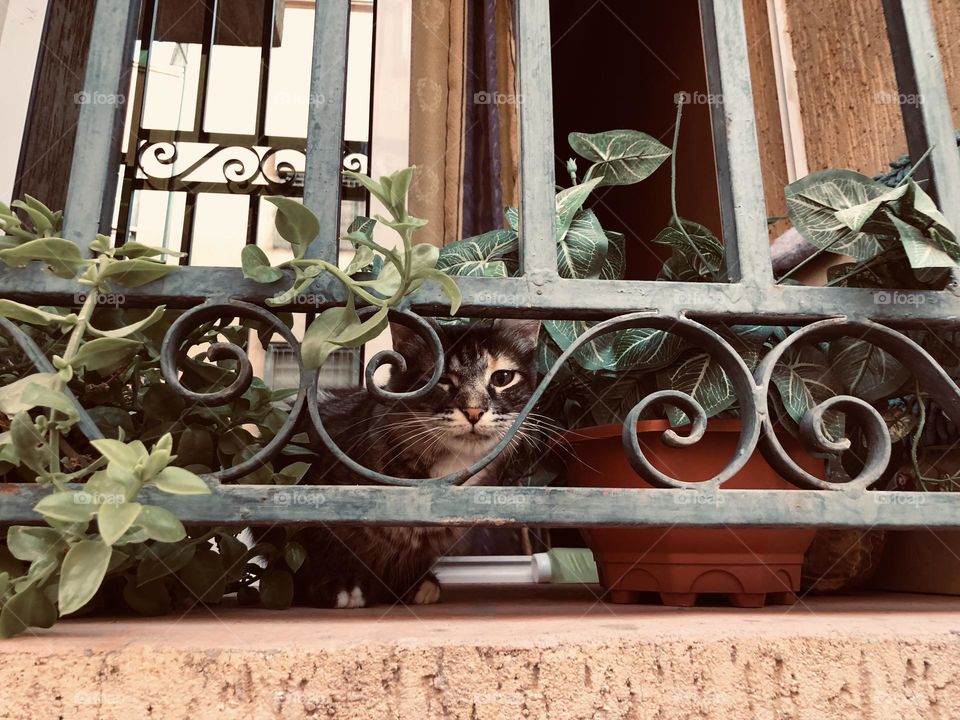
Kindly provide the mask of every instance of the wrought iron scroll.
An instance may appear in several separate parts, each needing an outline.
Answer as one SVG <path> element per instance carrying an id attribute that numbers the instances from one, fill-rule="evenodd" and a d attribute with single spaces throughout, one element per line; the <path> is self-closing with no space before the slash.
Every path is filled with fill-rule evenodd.
<path id="1" fill-rule="evenodd" d="M 796 331 L 777 345 L 761 362 L 756 371 L 756 378 L 761 394 L 763 425 L 760 448 L 768 462 L 783 476 L 797 486 L 810 489 L 859 490 L 868 488 L 880 478 L 890 459 L 891 441 L 886 425 L 879 413 L 863 400 L 850 396 L 835 396 L 809 411 L 801 425 L 801 439 L 811 449 L 829 452 L 841 452 L 850 446 L 849 440 L 832 441 L 825 435 L 822 419 L 827 410 L 839 410 L 852 414 L 859 420 L 866 435 L 867 458 L 860 475 L 845 483 L 835 483 L 815 477 L 799 467 L 784 450 L 774 433 L 771 417 L 766 407 L 767 393 L 775 365 L 790 348 L 800 344 L 852 335 L 887 352 L 911 370 L 925 390 L 937 398 L 947 416 L 955 423 L 960 423 L 960 390 L 934 359 L 918 344 L 901 333 L 871 321 L 852 321 L 842 317 L 819 321 Z"/>
<path id="2" fill-rule="evenodd" d="M 644 452 L 636 432 L 636 422 L 649 407 L 671 405 L 683 411 L 691 421 L 685 435 L 668 428 L 661 437 L 665 445 L 691 448 L 702 438 L 707 426 L 707 413 L 694 397 L 676 390 L 651 393 L 634 406 L 623 421 L 622 439 L 627 460 L 641 478 L 658 488 L 715 490 L 740 471 L 757 448 L 783 477 L 801 488 L 855 492 L 868 488 L 880 478 L 890 459 L 891 447 L 888 431 L 878 412 L 866 402 L 850 396 L 834 396 L 810 410 L 801 425 L 801 439 L 812 452 L 840 453 L 850 447 L 849 439 L 831 440 L 824 430 L 823 415 L 836 409 L 855 417 L 867 438 L 868 456 L 860 475 L 847 482 L 831 482 L 806 473 L 787 453 L 777 438 L 767 399 L 775 366 L 792 346 L 851 335 L 882 348 L 914 371 L 925 389 L 937 396 L 949 417 L 960 425 L 960 390 L 926 351 L 903 334 L 872 322 L 835 318 L 818 322 L 796 331 L 774 348 L 752 373 L 733 347 L 712 329 L 686 317 L 668 317 L 651 311 L 623 315 L 598 324 L 576 339 L 554 363 L 502 439 L 485 455 L 467 468 L 440 478 L 402 478 L 383 474 L 359 464 L 339 447 L 324 426 L 318 402 L 317 371 L 304 370 L 298 342 L 289 329 L 268 310 L 239 301 L 230 304 L 205 304 L 183 314 L 171 327 L 161 350 L 161 367 L 167 383 L 188 401 L 212 405 L 224 404 L 243 394 L 253 378 L 250 363 L 242 348 L 228 343 L 213 343 L 205 353 L 210 360 L 231 359 L 238 361 L 238 375 L 227 389 L 211 393 L 198 393 L 185 388 L 178 379 L 177 362 L 193 332 L 210 320 L 235 317 L 259 320 L 281 335 L 293 348 L 300 373 L 298 393 L 289 417 L 271 441 L 255 455 L 240 465 L 212 474 L 221 481 L 237 480 L 277 455 L 301 421 L 308 417 L 311 436 L 360 478 L 376 484 L 400 486 L 461 485 L 507 451 L 525 421 L 563 365 L 582 347 L 606 334 L 633 328 L 650 328 L 675 333 L 704 349 L 723 368 L 736 396 L 742 425 L 737 445 L 727 465 L 711 479 L 696 483 L 667 475 L 654 466 Z M 416 399 L 433 390 L 443 373 L 443 351 L 438 335 L 429 322 L 406 310 L 390 310 L 390 320 L 407 326 L 423 338 L 434 358 L 434 372 L 424 385 L 408 392 L 393 392 L 375 384 L 374 373 L 385 364 L 404 369 L 404 357 L 393 351 L 381 351 L 370 360 L 365 371 L 368 392 L 386 404 Z"/>
<path id="3" fill-rule="evenodd" d="M 165 137 L 158 133 L 158 137 L 142 142 L 136 153 L 136 177 L 129 184 L 133 190 L 185 191 L 190 192 L 221 192 L 233 194 L 258 194 L 269 193 L 290 196 L 302 195 L 303 188 L 303 166 L 305 162 L 305 149 L 302 143 L 281 142 L 262 151 L 252 144 L 218 143 L 204 150 L 198 157 L 182 168 L 175 168 L 181 154 L 181 147 L 197 147 L 196 143 L 185 142 Z M 367 143 L 346 141 L 341 167 L 345 170 L 366 173 L 368 168 Z M 212 180 L 188 179 L 193 175 L 215 166 L 219 156 L 224 158 L 219 167 L 220 178 Z M 366 196 L 362 190 L 351 192 L 354 187 L 344 182 L 343 195 L 345 199 L 363 200 Z M 158 167 L 170 170 L 162 174 L 158 172 Z"/>

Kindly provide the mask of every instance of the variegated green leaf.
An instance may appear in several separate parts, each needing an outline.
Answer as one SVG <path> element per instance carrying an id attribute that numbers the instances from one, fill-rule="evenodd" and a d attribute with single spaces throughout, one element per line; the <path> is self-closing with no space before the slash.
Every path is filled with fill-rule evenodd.
<path id="1" fill-rule="evenodd" d="M 785 187 L 785 194 L 790 220 L 805 239 L 814 246 L 834 253 L 850 255 L 858 260 L 867 260 L 880 252 L 889 239 L 881 235 L 851 229 L 850 225 L 857 226 L 861 215 L 869 209 L 853 211 L 848 218 L 842 213 L 877 199 L 889 193 L 889 188 L 858 173 L 847 170 L 827 170 L 811 174 Z"/>
<path id="2" fill-rule="evenodd" d="M 957 267 L 957 263 L 948 253 L 925 236 L 921 230 L 903 221 L 894 215 L 889 216 L 899 233 L 899 237 L 910 265 L 914 270 L 939 269 Z"/>
<path id="3" fill-rule="evenodd" d="M 655 242 L 672 247 L 677 258 L 671 268 L 671 272 L 684 276 L 684 279 L 702 278 L 718 272 L 723 262 L 724 250 L 722 243 L 707 227 L 693 221 L 681 219 L 679 224 L 674 220 L 656 236 Z M 683 268 L 681 263 L 686 263 L 693 272 Z"/>
<path id="4" fill-rule="evenodd" d="M 600 180 L 601 186 L 634 184 L 643 180 L 655 171 L 672 153 L 669 149 L 652 137 L 642 132 L 631 130 L 614 130 L 595 134 L 575 132 L 569 134 L 568 139 L 571 146 L 578 154 L 594 163 L 588 171 L 586 177 Z"/>
<path id="5" fill-rule="evenodd" d="M 845 392 L 870 402 L 874 402 L 889 396 L 910 379 L 910 373 L 900 362 L 880 348 L 857 338 L 842 337 L 831 342 L 829 348 L 829 359 L 833 375 L 840 381 Z"/>
<path id="6" fill-rule="evenodd" d="M 683 348 L 684 342 L 679 335 L 652 328 L 633 328 L 614 334 L 614 352 L 616 365 L 619 370 L 656 370 L 666 366 L 678 356 Z"/>
<path id="7" fill-rule="evenodd" d="M 587 198 L 599 183 L 599 178 L 560 191 L 556 196 L 556 213 L 555 240 L 559 243 L 564 237 Z"/>
<path id="8" fill-rule="evenodd" d="M 708 353 L 698 353 L 688 357 L 660 373 L 657 379 L 659 389 L 679 390 L 689 395 L 702 406 L 708 418 L 713 416 L 731 407 L 736 399 L 732 385 L 717 361 Z M 679 425 L 690 421 L 685 414 L 670 405 L 667 409 L 668 417 L 672 425 Z"/>
<path id="9" fill-rule="evenodd" d="M 622 233 L 611 231 L 605 231 L 608 241 L 607 250 L 607 254 L 600 271 L 600 278 L 605 279 L 623 279 L 625 272 L 625 237 Z"/>
<path id="10" fill-rule="evenodd" d="M 519 246 L 517 233 L 509 228 L 488 232 L 478 236 L 457 241 L 442 248 L 435 268 L 451 275 L 482 277 L 506 277 L 509 269 L 503 258 L 515 255 Z"/>
<path id="11" fill-rule="evenodd" d="M 507 207 L 504 212 L 505 218 L 509 228 L 515 231 L 518 231 L 519 225 L 519 210 L 515 207 Z"/>
<path id="12" fill-rule="evenodd" d="M 586 210 L 577 214 L 566 233 L 558 242 L 558 272 L 561 277 L 570 278 L 598 278 L 607 254 L 608 238 L 592 210 Z"/>
<path id="13" fill-rule="evenodd" d="M 590 371 L 603 370 L 612 370 L 616 368 L 616 358 L 613 348 L 613 334 L 609 333 L 580 347 L 574 354 L 572 359 L 583 368 Z M 596 324 L 588 321 L 545 320 L 543 326 L 562 351 L 566 350 L 577 338 Z"/>
<path id="14" fill-rule="evenodd" d="M 809 410 L 842 391 L 842 385 L 833 373 L 826 357 L 818 349 L 808 346 L 790 348 L 774 368 L 772 382 L 790 419 L 799 424 Z M 829 437 L 837 441 L 843 436 L 843 415 L 832 412 L 825 415 L 825 429 Z"/>

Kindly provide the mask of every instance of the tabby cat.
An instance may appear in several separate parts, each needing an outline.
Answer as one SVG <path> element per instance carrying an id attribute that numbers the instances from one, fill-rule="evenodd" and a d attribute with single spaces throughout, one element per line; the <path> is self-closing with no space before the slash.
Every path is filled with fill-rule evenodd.
<path id="1" fill-rule="evenodd" d="M 436 328 L 445 352 L 445 373 L 435 388 L 420 399 L 387 403 L 375 399 L 363 389 L 327 390 L 320 393 L 320 413 L 324 426 L 340 448 L 362 465 L 388 475 L 409 478 L 442 477 L 472 465 L 500 441 L 532 393 L 536 383 L 536 343 L 539 330 L 538 320 L 499 320 Z M 455 553 L 466 531 L 457 527 L 329 526 L 304 529 L 297 536 L 309 556 L 296 574 L 296 602 L 321 607 L 360 607 L 376 603 L 432 604 L 440 599 L 440 587 L 430 568 L 441 554 Z M 387 388 L 397 393 L 422 387 L 435 370 L 433 356 L 424 340 L 404 326 L 393 324 L 394 349 L 405 358 L 407 370 L 392 369 Z M 312 484 L 369 484 L 320 447 L 320 456 L 303 481 Z M 515 442 L 507 450 L 465 484 L 496 484 Z"/>

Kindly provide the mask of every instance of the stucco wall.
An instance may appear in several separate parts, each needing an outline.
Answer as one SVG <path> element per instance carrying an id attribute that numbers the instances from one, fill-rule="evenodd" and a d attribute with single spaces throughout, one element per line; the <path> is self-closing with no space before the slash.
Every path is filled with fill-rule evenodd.
<path id="1" fill-rule="evenodd" d="M 871 175 L 885 168 L 888 161 L 906 152 L 900 107 L 881 0 L 812 0 L 801 3 L 787 3 L 790 34 L 798 70 L 797 78 L 810 171 L 831 167 L 848 167 Z M 932 7 L 955 125 L 960 128 L 960 5 L 954 0 L 929 0 Z"/>
<path id="2" fill-rule="evenodd" d="M 955 599 L 910 595 L 841 599 L 808 598 L 792 609 L 734 610 L 725 608 L 673 609 L 651 605 L 603 606 L 593 595 L 598 589 L 551 592 L 542 586 L 533 597 L 529 591 L 502 591 L 498 600 L 472 590 L 436 607 L 293 612 L 198 610 L 182 618 L 66 621 L 51 631 L 0 643 L 4 682 L 0 690 L 0 717 L 135 718 L 356 718 L 360 720 L 454 718 L 518 720 L 522 718 L 588 718 L 609 719 L 701 718 L 767 720 L 887 719 L 916 720 L 960 718 L 960 686 L 956 671 L 960 640 L 960 611 Z"/>

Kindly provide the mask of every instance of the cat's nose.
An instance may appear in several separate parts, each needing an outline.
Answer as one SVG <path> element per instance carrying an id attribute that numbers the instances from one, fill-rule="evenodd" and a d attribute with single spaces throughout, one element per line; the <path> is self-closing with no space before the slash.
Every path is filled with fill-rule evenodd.
<path id="1" fill-rule="evenodd" d="M 485 408 L 473 407 L 468 407 L 466 408 L 461 408 L 461 411 L 468 421 L 473 425 L 477 424 L 485 412 Z"/>

